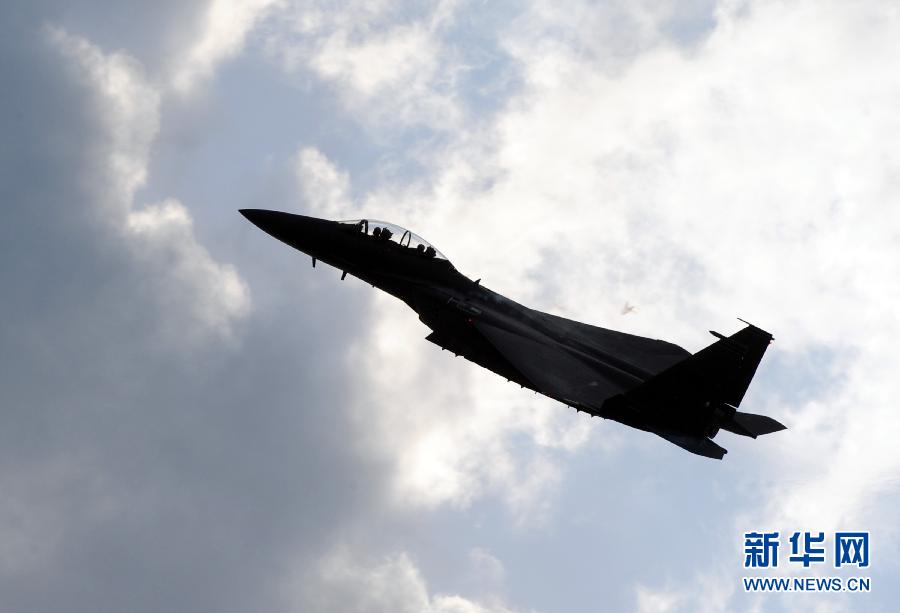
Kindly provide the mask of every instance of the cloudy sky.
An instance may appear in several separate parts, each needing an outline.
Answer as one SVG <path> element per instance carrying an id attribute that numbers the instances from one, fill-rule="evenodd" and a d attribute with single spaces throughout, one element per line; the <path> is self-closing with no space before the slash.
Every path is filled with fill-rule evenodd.
<path id="1" fill-rule="evenodd" d="M 216 0 L 185 2 L 12 1 L 0 8 L 0 188 L 4 217 L 0 232 L 0 611 L 389 612 L 895 610 L 900 566 L 900 378 L 900 148 L 900 10 L 894 2 L 734 0 L 566 2 Z M 653 436 L 576 414 L 423 342 L 427 331 L 405 306 L 289 249 L 258 231 L 236 213 L 243 207 L 270 208 L 334 218 L 373 217 L 408 226 L 437 245 L 462 272 L 527 305 L 598 325 L 673 341 L 694 352 L 714 340 L 705 331 L 735 332 L 743 316 L 776 336 L 742 408 L 774 416 L 791 429 L 756 441 L 720 434 L 729 455 L 720 463 L 691 455 Z M 747 596 L 743 590 L 743 532 L 872 530 L 872 594 Z"/>

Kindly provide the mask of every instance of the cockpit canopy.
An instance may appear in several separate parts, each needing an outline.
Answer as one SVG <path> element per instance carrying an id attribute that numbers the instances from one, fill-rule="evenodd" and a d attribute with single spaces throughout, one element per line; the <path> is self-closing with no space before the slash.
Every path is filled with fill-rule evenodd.
<path id="1" fill-rule="evenodd" d="M 388 240 L 418 253 L 425 257 L 446 260 L 448 259 L 430 243 L 416 234 L 395 224 L 378 220 L 366 219 L 351 220 L 339 221 L 339 223 L 354 227 L 360 232 L 382 240 Z"/>

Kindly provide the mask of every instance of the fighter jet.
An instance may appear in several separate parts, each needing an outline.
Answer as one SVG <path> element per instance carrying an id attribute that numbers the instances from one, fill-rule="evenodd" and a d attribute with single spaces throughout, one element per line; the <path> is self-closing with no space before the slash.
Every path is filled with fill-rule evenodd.
<path id="1" fill-rule="evenodd" d="M 342 271 L 341 280 L 349 274 L 404 301 L 432 331 L 425 339 L 513 382 L 593 416 L 609 419 L 652 433 L 692 453 L 720 460 L 728 452 L 712 440 L 720 430 L 752 438 L 786 429 L 771 417 L 737 411 L 773 335 L 751 324 L 729 336 L 710 331 L 718 340 L 695 354 L 669 342 L 637 336 L 574 321 L 523 306 L 462 275 L 439 250 L 419 236 L 395 224 L 369 219 L 334 221 L 270 210 L 244 209 L 239 212 L 263 231 L 312 257 L 312 266 L 321 261 Z"/>

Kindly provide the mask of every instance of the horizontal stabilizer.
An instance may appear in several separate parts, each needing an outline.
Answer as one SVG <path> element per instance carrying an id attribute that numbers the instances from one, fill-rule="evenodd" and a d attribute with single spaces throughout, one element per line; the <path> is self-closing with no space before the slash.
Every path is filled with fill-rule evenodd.
<path id="1" fill-rule="evenodd" d="M 750 413 L 740 412 L 739 411 L 734 413 L 731 419 L 720 424 L 721 428 L 733 433 L 754 438 L 758 436 L 787 429 L 784 425 L 772 418 L 767 416 Z"/>
<path id="2" fill-rule="evenodd" d="M 715 459 L 721 460 L 728 451 L 708 438 L 656 432 L 657 435 L 690 452 L 698 455 Z"/>

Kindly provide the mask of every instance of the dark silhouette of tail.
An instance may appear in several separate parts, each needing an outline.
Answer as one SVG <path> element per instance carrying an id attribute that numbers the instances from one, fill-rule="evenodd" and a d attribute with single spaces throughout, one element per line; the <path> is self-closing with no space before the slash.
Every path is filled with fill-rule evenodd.
<path id="1" fill-rule="evenodd" d="M 720 422 L 719 427 L 735 434 L 755 438 L 758 436 L 772 433 L 786 429 L 784 425 L 772 418 L 767 416 L 736 411 L 729 420 L 724 420 Z"/>
<path id="2" fill-rule="evenodd" d="M 749 323 L 745 328 L 728 337 L 716 332 L 710 332 L 719 340 L 695 354 L 685 358 L 633 388 L 606 401 L 603 407 L 612 412 L 623 412 L 622 407 L 634 407 L 648 430 L 693 453 L 707 457 L 721 459 L 727 451 L 710 441 L 720 429 L 752 438 L 786 429 L 784 425 L 770 417 L 737 410 L 755 374 L 762 357 L 773 338 L 771 334 Z"/>

